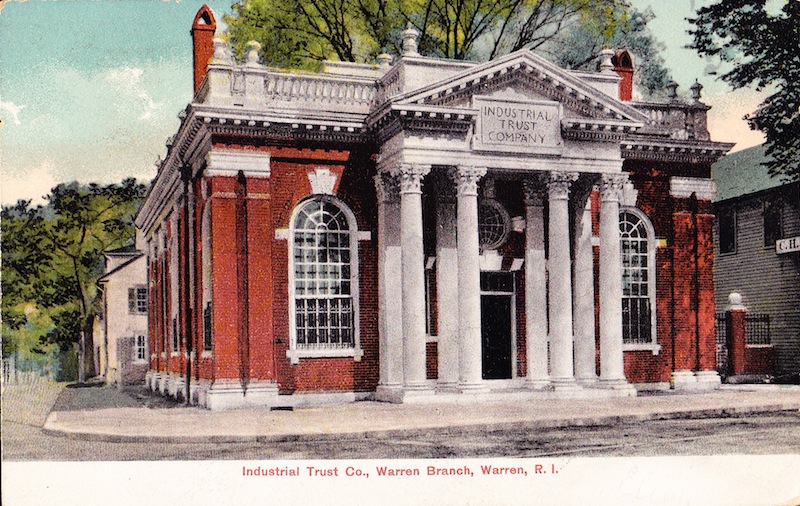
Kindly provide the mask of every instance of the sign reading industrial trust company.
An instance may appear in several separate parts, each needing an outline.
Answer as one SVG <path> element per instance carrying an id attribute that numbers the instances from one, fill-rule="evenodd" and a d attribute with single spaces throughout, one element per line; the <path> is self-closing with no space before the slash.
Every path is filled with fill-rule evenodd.
<path id="1" fill-rule="evenodd" d="M 512 153 L 561 154 L 563 143 L 561 137 L 560 119 L 562 115 L 562 108 L 559 103 L 544 101 L 531 101 L 500 99 L 475 96 L 473 100 L 474 106 L 478 111 L 474 149 L 499 151 Z"/>

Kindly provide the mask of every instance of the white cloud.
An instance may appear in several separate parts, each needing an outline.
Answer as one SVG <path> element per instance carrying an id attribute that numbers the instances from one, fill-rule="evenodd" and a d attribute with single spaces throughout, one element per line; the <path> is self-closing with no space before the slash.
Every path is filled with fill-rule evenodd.
<path id="1" fill-rule="evenodd" d="M 16 125 L 20 125 L 19 114 L 22 109 L 26 107 L 25 105 L 16 105 L 11 102 L 4 102 L 0 96 L 0 112 L 5 112 L 11 116 L 14 124 Z"/>
<path id="2" fill-rule="evenodd" d="M 122 110 L 129 109 L 135 111 L 138 115 L 138 119 L 146 122 L 155 118 L 155 113 L 163 111 L 165 105 L 159 102 L 155 102 L 143 86 L 142 79 L 144 72 L 141 68 L 131 67 L 122 67 L 108 70 L 104 78 L 111 84 L 116 87 L 116 91 L 123 92 L 115 102 L 118 108 Z"/>
<path id="3" fill-rule="evenodd" d="M 53 175 L 54 171 L 54 165 L 48 160 L 44 160 L 39 166 L 28 173 L 23 175 L 10 175 L 4 170 L 0 176 L 0 201 L 5 205 L 10 205 L 14 204 L 21 199 L 31 199 L 33 205 L 43 204 L 47 201 L 44 198 L 57 183 Z"/>

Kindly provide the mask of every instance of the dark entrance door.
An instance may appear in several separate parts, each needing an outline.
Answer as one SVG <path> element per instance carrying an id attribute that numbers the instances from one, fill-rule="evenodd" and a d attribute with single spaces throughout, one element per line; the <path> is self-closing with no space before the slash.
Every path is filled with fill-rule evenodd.
<path id="1" fill-rule="evenodd" d="M 482 330 L 482 354 L 483 360 L 482 375 L 483 379 L 508 379 L 512 378 L 511 305 L 512 299 L 511 295 L 481 295 Z"/>

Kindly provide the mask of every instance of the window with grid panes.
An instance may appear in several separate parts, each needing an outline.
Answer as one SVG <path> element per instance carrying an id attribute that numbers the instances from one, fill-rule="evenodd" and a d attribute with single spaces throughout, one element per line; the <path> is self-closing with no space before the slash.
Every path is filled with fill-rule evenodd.
<path id="1" fill-rule="evenodd" d="M 631 212 L 622 211 L 620 217 L 622 276 L 622 299 L 623 343 L 630 344 L 649 344 L 653 342 L 653 303 L 654 299 L 653 276 L 650 248 L 652 244 L 648 234 L 648 229 L 643 219 Z"/>
<path id="2" fill-rule="evenodd" d="M 146 348 L 147 346 L 146 337 L 142 335 L 135 336 L 134 356 L 134 360 L 138 362 L 146 361 L 147 357 L 147 353 Z"/>
<path id="3" fill-rule="evenodd" d="M 292 242 L 294 286 L 294 310 L 295 344 L 298 349 L 330 349 L 353 348 L 355 344 L 354 319 L 353 280 L 357 279 L 354 267 L 355 246 L 351 224 L 343 209 L 330 199 L 319 198 L 305 202 L 297 212 L 294 222 Z"/>
<path id="4" fill-rule="evenodd" d="M 134 287 L 128 289 L 128 308 L 130 314 L 143 314 L 147 313 L 147 291 L 146 287 Z"/>

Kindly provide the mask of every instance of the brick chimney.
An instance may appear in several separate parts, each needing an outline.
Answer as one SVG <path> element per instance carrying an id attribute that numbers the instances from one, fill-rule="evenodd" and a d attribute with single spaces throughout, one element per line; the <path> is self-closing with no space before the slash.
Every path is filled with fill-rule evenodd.
<path id="1" fill-rule="evenodd" d="M 632 101 L 633 79 L 634 69 L 632 55 L 626 50 L 622 49 L 617 51 L 612 58 L 613 69 L 621 78 L 619 89 L 619 99 L 623 101 Z"/>
<path id="2" fill-rule="evenodd" d="M 216 29 L 216 22 L 213 12 L 208 6 L 204 4 L 197 13 L 192 24 L 191 33 L 193 45 L 194 92 L 196 93 L 202 83 L 207 71 L 207 66 L 214 53 L 213 40 Z"/>

